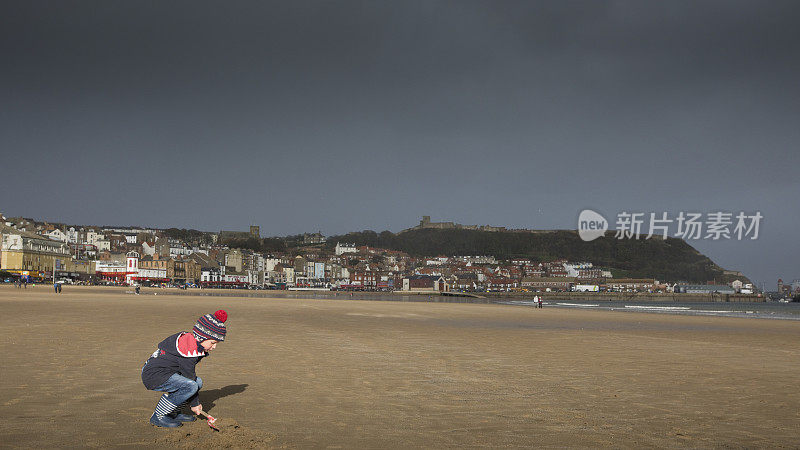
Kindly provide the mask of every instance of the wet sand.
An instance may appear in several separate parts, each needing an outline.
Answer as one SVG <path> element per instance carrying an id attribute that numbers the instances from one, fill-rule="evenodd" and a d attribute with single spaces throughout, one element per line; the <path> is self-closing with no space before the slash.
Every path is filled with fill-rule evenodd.
<path id="1" fill-rule="evenodd" d="M 266 299 L 152 295 L 158 290 L 144 289 L 139 297 L 119 290 L 66 286 L 59 296 L 47 285 L 21 290 L 0 285 L 0 327 L 5 341 L 0 390 L 0 447 L 104 447 L 119 446 L 169 448 L 266 447 L 315 448 L 573 447 L 800 447 L 800 393 L 794 381 L 800 370 L 800 323 L 787 321 L 531 308 L 504 305 L 296 299 Z M 138 370 L 159 341 L 174 332 L 190 329 L 198 316 L 223 307 L 229 312 L 228 339 L 197 368 L 205 383 L 200 397 L 207 411 L 229 425 L 224 433 L 216 433 L 200 421 L 172 430 L 151 427 L 147 421 L 159 395 L 142 387 Z"/>

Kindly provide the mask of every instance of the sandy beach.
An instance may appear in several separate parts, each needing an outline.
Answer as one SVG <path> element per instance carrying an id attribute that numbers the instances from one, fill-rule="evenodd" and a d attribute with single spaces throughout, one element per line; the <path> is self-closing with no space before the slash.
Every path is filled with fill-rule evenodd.
<path id="1" fill-rule="evenodd" d="M 355 448 L 540 447 L 799 447 L 800 393 L 793 381 L 800 368 L 800 322 L 790 321 L 681 316 L 521 307 L 502 305 L 152 295 L 159 291 L 145 288 L 138 297 L 125 289 L 115 290 L 68 286 L 57 296 L 48 285 L 22 290 L 0 285 L 0 326 L 5 340 L 0 389 L 0 447 L 222 447 Z M 198 316 L 221 308 L 228 311 L 228 339 L 197 367 L 204 384 L 200 399 L 208 412 L 226 422 L 226 429 L 217 434 L 200 421 L 175 429 L 157 429 L 147 422 L 159 395 L 142 387 L 139 368 L 161 339 L 177 331 L 190 329 Z"/>

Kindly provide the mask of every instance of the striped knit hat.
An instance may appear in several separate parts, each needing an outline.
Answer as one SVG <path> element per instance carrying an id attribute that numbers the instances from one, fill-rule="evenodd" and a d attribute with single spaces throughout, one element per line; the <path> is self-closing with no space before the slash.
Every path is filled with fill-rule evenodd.
<path id="1" fill-rule="evenodd" d="M 226 327 L 224 323 L 227 319 L 227 313 L 223 310 L 219 310 L 214 313 L 201 316 L 193 328 L 193 333 L 196 339 L 201 342 L 205 340 L 213 339 L 219 341 L 224 341 L 226 333 Z"/>

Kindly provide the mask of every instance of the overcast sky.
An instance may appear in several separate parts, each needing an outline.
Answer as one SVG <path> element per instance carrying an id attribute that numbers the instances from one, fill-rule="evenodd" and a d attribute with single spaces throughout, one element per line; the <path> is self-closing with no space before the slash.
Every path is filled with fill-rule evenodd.
<path id="1" fill-rule="evenodd" d="M 4 214 L 68 223 L 240 230 L 257 223 L 265 236 L 320 231 L 327 235 L 365 229 L 398 231 L 416 224 L 424 214 L 435 220 L 525 228 L 575 228 L 579 211 L 594 208 L 612 221 L 620 211 L 665 212 L 761 211 L 764 216 L 758 241 L 689 242 L 725 268 L 736 269 L 774 289 L 776 278 L 800 278 L 798 143 L 800 136 L 800 3 L 775 1 L 483 2 L 460 1 L 268 2 L 138 1 L 28 2 L 5 2 L 0 11 L 0 143 Z"/>

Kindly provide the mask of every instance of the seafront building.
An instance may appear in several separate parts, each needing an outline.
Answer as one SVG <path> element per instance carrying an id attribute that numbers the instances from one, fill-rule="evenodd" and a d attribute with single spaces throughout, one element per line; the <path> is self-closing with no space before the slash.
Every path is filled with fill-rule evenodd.
<path id="1" fill-rule="evenodd" d="M 148 283 L 153 284 L 173 282 L 181 284 L 194 284 L 200 282 L 202 272 L 199 264 L 191 259 L 155 258 L 149 256 L 141 257 L 138 252 L 132 251 L 126 254 L 124 259 L 120 258 L 96 262 L 96 276 L 101 280 L 110 282 L 131 284 L 136 283 Z"/>
<path id="2" fill-rule="evenodd" d="M 18 230 L 0 223 L 0 234 L 2 241 L 0 245 L 0 270 L 26 277 L 39 278 L 51 277 L 55 267 L 66 263 L 70 258 L 70 251 L 66 243 L 54 240 L 31 232 Z"/>
<path id="3" fill-rule="evenodd" d="M 734 294 L 738 291 L 732 287 L 727 285 L 690 285 L 677 285 L 675 288 L 675 292 L 679 293 L 696 294 Z"/>
<path id="4" fill-rule="evenodd" d="M 562 277 L 526 277 L 521 280 L 521 287 L 536 291 L 570 291 L 576 282 L 576 278 Z"/>

